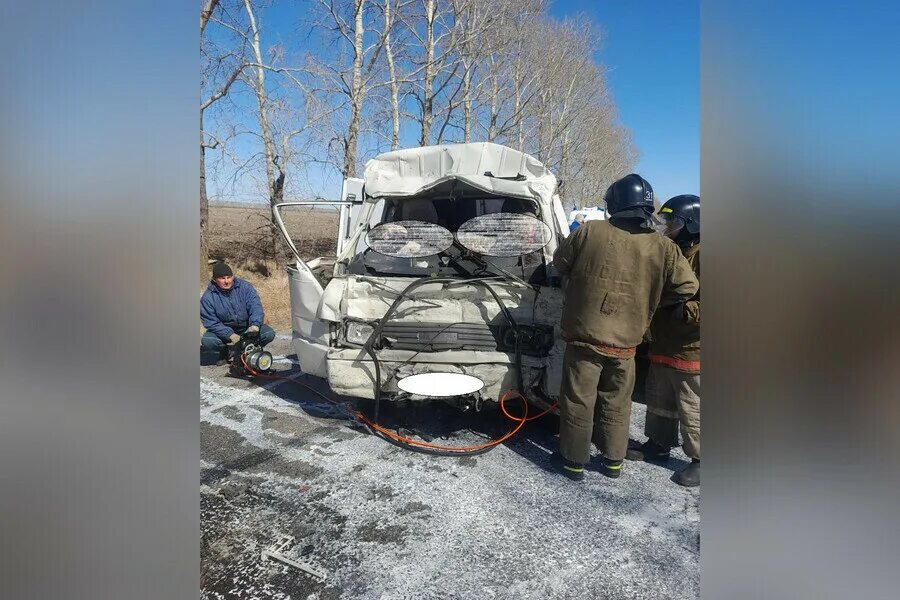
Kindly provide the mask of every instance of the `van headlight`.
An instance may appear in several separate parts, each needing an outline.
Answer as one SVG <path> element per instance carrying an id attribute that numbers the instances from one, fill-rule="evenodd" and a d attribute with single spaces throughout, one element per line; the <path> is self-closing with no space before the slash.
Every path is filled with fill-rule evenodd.
<path id="1" fill-rule="evenodd" d="M 374 331 L 374 327 L 372 325 L 365 323 L 352 321 L 347 323 L 345 337 L 348 342 L 361 345 L 366 343 Z"/>

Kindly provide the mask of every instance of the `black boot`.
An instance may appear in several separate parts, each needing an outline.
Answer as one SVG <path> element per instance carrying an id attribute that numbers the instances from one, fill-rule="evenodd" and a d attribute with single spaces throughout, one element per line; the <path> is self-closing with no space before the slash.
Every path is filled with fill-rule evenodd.
<path id="1" fill-rule="evenodd" d="M 559 452 L 554 452 L 551 457 L 551 461 L 561 474 L 574 481 L 582 481 L 584 478 L 584 465 L 579 464 L 564 458 Z"/>
<path id="2" fill-rule="evenodd" d="M 671 449 L 660 445 L 649 439 L 639 446 L 634 448 L 629 448 L 626 453 L 626 459 L 635 461 L 658 462 L 667 460 L 670 456 Z"/>
<path id="3" fill-rule="evenodd" d="M 618 478 L 621 476 L 623 460 L 611 460 L 599 455 L 598 459 L 599 465 L 599 472 L 609 478 Z"/>
<path id="4" fill-rule="evenodd" d="M 681 471 L 675 474 L 672 478 L 675 483 L 685 487 L 696 487 L 700 485 L 700 463 L 699 459 L 692 459 L 691 463 Z"/>

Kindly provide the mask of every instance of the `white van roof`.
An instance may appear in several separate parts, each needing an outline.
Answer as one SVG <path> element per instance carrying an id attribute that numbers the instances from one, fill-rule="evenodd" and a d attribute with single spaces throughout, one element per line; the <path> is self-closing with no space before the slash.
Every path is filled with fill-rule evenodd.
<path id="1" fill-rule="evenodd" d="M 550 203 L 557 186 L 557 179 L 541 162 L 529 155 L 498 144 L 483 142 L 464 144 L 450 144 L 407 149 L 384 153 L 367 162 L 364 175 L 366 195 L 374 198 L 413 196 L 450 179 L 461 180 L 477 188 L 500 195 L 534 199 L 542 203 Z M 518 176 L 523 176 L 520 181 L 513 181 Z"/>

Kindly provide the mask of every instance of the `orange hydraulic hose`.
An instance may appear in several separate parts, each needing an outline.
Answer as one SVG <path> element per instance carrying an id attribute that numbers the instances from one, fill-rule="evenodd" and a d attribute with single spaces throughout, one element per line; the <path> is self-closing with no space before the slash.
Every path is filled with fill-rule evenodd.
<path id="1" fill-rule="evenodd" d="M 528 418 L 528 402 L 524 395 L 518 390 L 508 390 L 499 397 L 500 408 L 506 418 L 518 424 L 513 429 L 498 438 L 482 444 L 456 447 L 433 444 L 399 435 L 375 422 L 370 419 L 360 411 L 356 410 L 351 411 L 351 415 L 374 430 L 396 441 L 409 445 L 428 449 L 463 453 L 481 450 L 499 445 L 519 432 L 526 422 L 539 418 L 545 415 L 556 407 L 556 403 L 537 415 Z M 306 388 L 333 405 L 340 407 L 339 403 L 310 386 L 299 381 L 287 377 L 262 374 L 255 371 L 249 367 L 242 355 L 241 360 L 245 369 L 254 376 L 267 379 L 288 381 Z M 506 408 L 505 401 L 514 394 L 523 401 L 524 412 L 523 417 L 518 417 L 510 414 Z"/>

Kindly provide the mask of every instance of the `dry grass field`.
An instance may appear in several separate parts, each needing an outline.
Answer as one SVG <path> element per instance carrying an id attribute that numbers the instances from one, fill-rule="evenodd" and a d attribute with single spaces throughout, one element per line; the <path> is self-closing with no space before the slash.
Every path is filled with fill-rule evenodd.
<path id="1" fill-rule="evenodd" d="M 263 205 L 256 207 L 218 205 L 211 203 L 209 207 L 209 258 L 223 260 L 233 267 L 235 275 L 251 282 L 258 291 L 263 303 L 268 323 L 277 330 L 288 333 L 291 326 L 289 293 L 286 272 L 276 267 L 269 232 L 269 207 Z M 337 213 L 304 207 L 287 209 L 282 213 L 286 227 L 303 258 L 307 259 L 334 254 L 338 227 Z M 281 263 L 285 264 L 294 258 L 281 242 L 279 249 Z"/>

